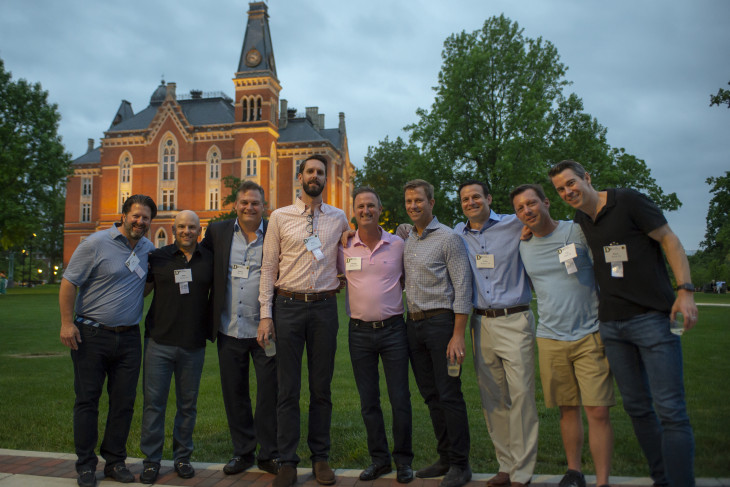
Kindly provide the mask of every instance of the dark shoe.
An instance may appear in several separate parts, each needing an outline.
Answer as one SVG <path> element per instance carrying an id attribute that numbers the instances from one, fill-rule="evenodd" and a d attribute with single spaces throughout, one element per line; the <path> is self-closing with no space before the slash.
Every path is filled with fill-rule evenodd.
<path id="1" fill-rule="evenodd" d="M 263 460 L 259 460 L 257 464 L 258 468 L 263 471 L 276 475 L 278 473 L 280 465 L 278 459 L 274 458 L 274 459 Z"/>
<path id="2" fill-rule="evenodd" d="M 530 485 L 531 481 L 532 480 L 528 480 L 526 483 L 516 482 L 512 482 L 510 483 L 510 487 L 526 487 Z"/>
<path id="3" fill-rule="evenodd" d="M 282 464 L 279 468 L 277 475 L 274 480 L 272 486 L 275 487 L 289 487 L 297 483 L 297 470 L 295 466 L 290 464 Z"/>
<path id="4" fill-rule="evenodd" d="M 441 482 L 439 487 L 461 487 L 470 481 L 472 477 L 472 471 L 468 465 L 465 467 L 451 466 Z"/>
<path id="5" fill-rule="evenodd" d="M 322 485 L 332 485 L 336 482 L 334 471 L 330 467 L 327 461 L 318 461 L 314 462 L 313 469 L 313 473 L 315 477 L 317 482 Z"/>
<path id="6" fill-rule="evenodd" d="M 186 479 L 194 477 L 195 471 L 188 459 L 182 459 L 184 460 L 179 460 L 174 463 L 174 468 L 180 478 Z"/>
<path id="7" fill-rule="evenodd" d="M 119 462 L 110 466 L 109 465 L 105 466 L 104 471 L 104 476 L 112 478 L 118 482 L 123 483 L 129 483 L 134 482 L 135 479 L 134 476 L 128 469 L 124 462 Z"/>
<path id="8" fill-rule="evenodd" d="M 438 477 L 444 475 L 448 472 L 450 467 L 448 463 L 444 463 L 440 458 L 438 461 L 431 465 L 422 469 L 417 471 L 415 475 L 419 478 L 429 478 Z"/>
<path id="9" fill-rule="evenodd" d="M 83 467 L 78 473 L 77 483 L 81 487 L 96 487 L 96 475 L 95 470 L 89 467 Z"/>
<path id="10" fill-rule="evenodd" d="M 398 464 L 397 467 L 397 472 L 396 479 L 398 483 L 410 483 L 414 478 L 414 474 L 411 465 L 405 464 Z"/>
<path id="11" fill-rule="evenodd" d="M 586 487 L 586 483 L 584 475 L 580 472 L 572 469 L 568 469 L 566 473 L 561 480 L 558 485 L 558 487 Z"/>
<path id="12" fill-rule="evenodd" d="M 248 469 L 254 464 L 253 460 L 246 460 L 239 456 L 235 456 L 223 467 L 223 471 L 226 475 L 230 475 L 239 473 Z"/>
<path id="13" fill-rule="evenodd" d="M 385 474 L 392 472 L 392 468 L 391 464 L 387 464 L 379 465 L 372 463 L 360 474 L 359 479 L 362 481 L 372 481 L 376 479 Z"/>
<path id="14" fill-rule="evenodd" d="M 509 474 L 505 472 L 498 472 L 497 475 L 487 480 L 486 487 L 507 487 L 511 486 L 511 483 Z"/>
<path id="15" fill-rule="evenodd" d="M 152 462 L 145 462 L 143 465 L 143 470 L 139 478 L 140 482 L 144 484 L 154 484 L 158 477 L 160 468 L 160 464 Z"/>

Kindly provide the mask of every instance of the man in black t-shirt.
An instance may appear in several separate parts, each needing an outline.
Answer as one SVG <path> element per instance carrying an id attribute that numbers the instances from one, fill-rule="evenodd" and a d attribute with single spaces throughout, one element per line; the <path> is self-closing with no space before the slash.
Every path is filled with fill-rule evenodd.
<path id="1" fill-rule="evenodd" d="M 680 338 L 670 331 L 670 322 L 682 312 L 684 330 L 690 330 L 697 323 L 697 309 L 695 305 L 688 261 L 680 241 L 670 228 L 660 209 L 650 200 L 639 192 L 628 189 L 610 189 L 598 192 L 592 187 L 590 175 L 576 161 L 561 161 L 548 172 L 552 182 L 561 198 L 576 209 L 575 221 L 580 224 L 594 256 L 594 271 L 600 291 L 599 304 L 600 332 L 610 365 L 623 398 L 624 408 L 631 417 L 635 433 L 647 459 L 655 485 L 694 486 L 693 458 L 694 454 L 694 439 L 686 408 Z M 678 285 L 676 298 L 670 282 L 664 259 L 665 254 Z"/>
<path id="2" fill-rule="evenodd" d="M 144 376 L 144 405 L 140 443 L 145 459 L 140 481 L 150 485 L 157 479 L 163 452 L 165 415 L 171 379 L 174 373 L 177 408 L 173 432 L 173 453 L 175 470 L 181 478 L 192 478 L 195 473 L 189 459 L 193 451 L 192 435 L 196 420 L 198 391 L 204 362 L 206 339 L 213 339 L 215 330 L 208 310 L 209 294 L 213 278 L 213 257 L 211 252 L 196 243 L 202 230 L 195 212 L 185 210 L 176 215 L 173 226 L 175 243 L 158 249 L 150 254 L 146 292 L 154 291 L 154 296 L 145 323 Z"/>

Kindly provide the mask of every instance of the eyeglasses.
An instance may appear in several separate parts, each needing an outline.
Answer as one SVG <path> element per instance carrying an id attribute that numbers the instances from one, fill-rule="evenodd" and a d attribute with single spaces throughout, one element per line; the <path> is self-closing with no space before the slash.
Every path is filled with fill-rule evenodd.
<path id="1" fill-rule="evenodd" d="M 306 217 L 307 223 L 306 230 L 311 236 L 313 233 L 313 216 L 310 214 L 309 213 Z"/>

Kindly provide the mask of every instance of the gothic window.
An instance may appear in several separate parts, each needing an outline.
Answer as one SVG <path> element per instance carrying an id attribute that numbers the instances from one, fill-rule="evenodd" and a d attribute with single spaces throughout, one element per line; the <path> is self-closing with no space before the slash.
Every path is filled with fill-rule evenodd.
<path id="1" fill-rule="evenodd" d="M 131 161 L 129 156 L 125 156 L 122 162 L 121 166 L 121 170 L 120 183 L 129 183 L 131 180 Z"/>
<path id="2" fill-rule="evenodd" d="M 257 154 L 253 152 L 249 152 L 246 157 L 246 176 L 257 176 Z"/>
<path id="3" fill-rule="evenodd" d="M 163 142 L 162 155 L 162 180 L 175 180 L 176 151 L 175 144 L 172 139 L 167 139 Z"/>
<path id="4" fill-rule="evenodd" d="M 81 222 L 86 223 L 90 222 L 91 220 L 91 204 L 89 203 L 82 203 L 81 208 Z"/>
<path id="5" fill-rule="evenodd" d="M 167 243 L 167 237 L 166 233 L 164 229 L 160 228 L 156 236 L 156 247 L 159 248 L 163 247 L 168 244 Z"/>
<path id="6" fill-rule="evenodd" d="M 175 210 L 174 197 L 174 193 L 175 193 L 174 189 L 162 189 L 162 204 L 160 209 L 164 211 Z"/>
<path id="7" fill-rule="evenodd" d="M 249 120 L 248 115 L 248 99 L 244 97 L 243 99 L 242 97 L 242 113 L 243 121 L 247 121 Z"/>
<path id="8" fill-rule="evenodd" d="M 81 195 L 84 196 L 91 196 L 92 192 L 92 178 L 90 177 L 82 177 L 82 188 Z"/>
<path id="9" fill-rule="evenodd" d="M 215 149 L 211 154 L 209 160 L 209 179 L 220 179 L 220 158 L 218 153 Z"/>
<path id="10" fill-rule="evenodd" d="M 209 209 L 212 210 L 218 210 L 219 208 L 219 191 L 216 187 L 210 191 L 209 198 Z"/>

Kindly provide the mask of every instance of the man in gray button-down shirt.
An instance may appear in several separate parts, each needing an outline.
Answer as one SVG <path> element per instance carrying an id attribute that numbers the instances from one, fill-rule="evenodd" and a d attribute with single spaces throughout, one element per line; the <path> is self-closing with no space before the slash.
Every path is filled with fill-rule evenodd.
<path id="1" fill-rule="evenodd" d="M 407 183 L 404 188 L 406 209 L 414 225 L 405 244 L 404 259 L 408 311 L 407 330 L 414 374 L 419 389 L 429 409 L 437 441 L 438 460 L 432 465 L 418 471 L 415 476 L 423 478 L 445 475 L 440 487 L 460 487 L 471 479 L 469 460 L 470 441 L 466 408 L 462 393 L 459 372 L 452 376 L 448 373 L 447 360 L 455 364 L 462 364 L 465 351 L 464 335 L 468 316 L 471 311 L 472 282 L 466 250 L 460 237 L 448 227 L 439 223 L 432 213 L 435 202 L 432 184 L 422 180 L 414 180 Z"/>

